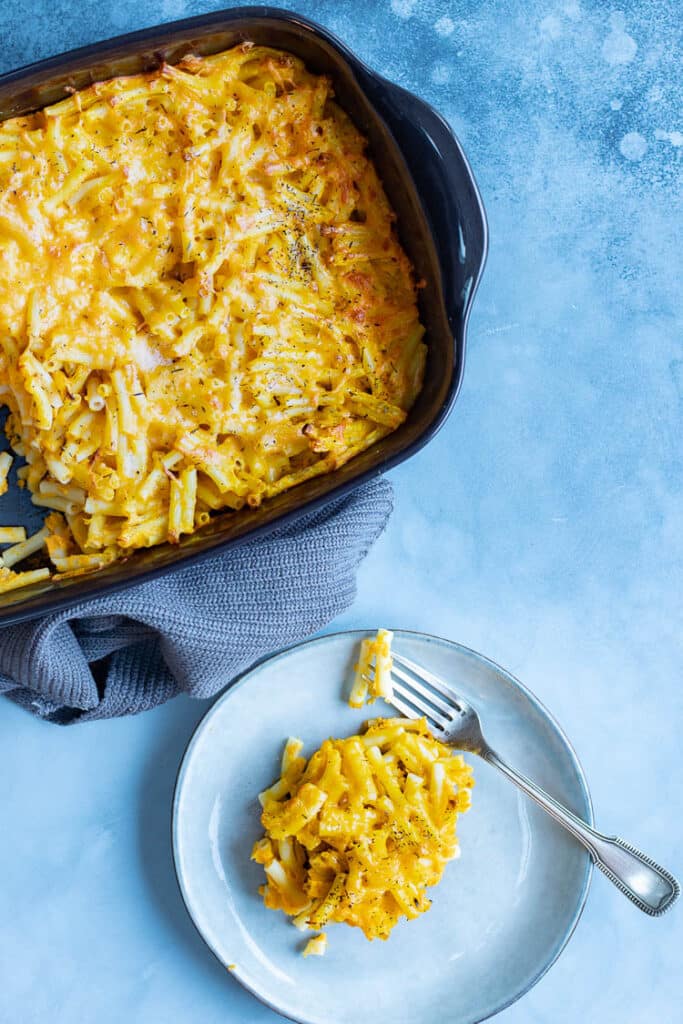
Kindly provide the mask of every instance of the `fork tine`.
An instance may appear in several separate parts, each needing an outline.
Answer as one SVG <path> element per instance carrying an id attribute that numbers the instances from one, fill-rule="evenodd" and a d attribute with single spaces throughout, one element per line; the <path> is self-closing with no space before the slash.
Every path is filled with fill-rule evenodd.
<path id="1" fill-rule="evenodd" d="M 392 703 L 396 706 L 396 694 L 398 693 L 404 708 L 407 701 L 414 711 L 411 717 L 425 717 L 432 723 L 437 726 L 440 730 L 444 730 L 449 725 L 449 721 L 441 716 L 439 712 L 425 703 L 419 695 L 407 689 L 400 683 L 394 683 L 392 699 Z"/>
<path id="2" fill-rule="evenodd" d="M 417 692 L 437 710 L 450 717 L 454 705 L 449 705 L 438 695 L 430 690 L 419 681 L 409 675 L 396 665 L 392 665 L 392 674 L 404 682 L 407 687 Z"/>
<path id="3" fill-rule="evenodd" d="M 392 651 L 392 656 L 393 662 L 398 664 L 407 669 L 423 683 L 427 683 L 443 696 L 449 699 L 459 710 L 457 694 L 441 679 L 430 671 L 407 658 Z"/>
<path id="4" fill-rule="evenodd" d="M 416 719 L 420 717 L 418 711 L 411 706 L 405 703 L 399 699 L 394 691 L 391 698 L 390 704 L 405 715 L 405 717 L 412 719 Z"/>

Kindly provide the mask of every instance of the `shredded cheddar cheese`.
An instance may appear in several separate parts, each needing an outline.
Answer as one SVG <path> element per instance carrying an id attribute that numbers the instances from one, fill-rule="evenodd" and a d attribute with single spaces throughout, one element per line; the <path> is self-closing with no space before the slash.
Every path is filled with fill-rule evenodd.
<path id="1" fill-rule="evenodd" d="M 246 43 L 214 57 L 187 57 L 176 66 L 97 83 L 40 112 L 0 123 L 0 400 L 11 407 L 6 429 L 13 449 L 27 461 L 19 473 L 35 504 L 59 513 L 49 534 L 61 538 L 58 562 L 49 554 L 61 576 L 88 571 L 136 549 L 194 532 L 214 511 L 252 505 L 316 475 L 331 471 L 402 424 L 421 386 L 425 357 L 411 268 L 393 229 L 394 216 L 360 134 L 334 101 L 329 79 L 311 74 L 297 57 Z M 11 460 L 0 463 L 0 493 Z"/>
<path id="2" fill-rule="evenodd" d="M 361 735 L 325 741 L 307 762 L 300 754 L 301 741 L 289 740 L 283 758 L 281 778 L 261 795 L 264 836 L 254 846 L 251 858 L 264 866 L 267 881 L 260 890 L 267 907 L 292 915 L 298 928 L 319 930 L 333 921 L 360 927 L 368 939 L 386 939 L 400 918 L 414 919 L 431 906 L 425 890 L 437 884 L 448 861 L 459 855 L 456 818 L 470 807 L 473 775 L 464 759 L 432 736 L 424 719 L 378 718 Z"/>

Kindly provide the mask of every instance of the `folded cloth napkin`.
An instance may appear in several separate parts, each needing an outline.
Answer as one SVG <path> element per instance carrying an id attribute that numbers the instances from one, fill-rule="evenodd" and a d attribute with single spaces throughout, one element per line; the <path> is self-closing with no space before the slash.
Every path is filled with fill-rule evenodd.
<path id="1" fill-rule="evenodd" d="M 80 603 L 40 619 L 0 630 L 0 691 L 37 715 L 60 724 L 137 713 L 151 708 L 182 692 L 198 698 L 210 698 L 236 674 L 263 655 L 312 634 L 344 610 L 355 597 L 355 571 L 386 524 L 392 508 L 391 484 L 380 479 L 303 517 L 294 525 L 276 528 L 271 534 L 187 569 L 102 598 Z"/>

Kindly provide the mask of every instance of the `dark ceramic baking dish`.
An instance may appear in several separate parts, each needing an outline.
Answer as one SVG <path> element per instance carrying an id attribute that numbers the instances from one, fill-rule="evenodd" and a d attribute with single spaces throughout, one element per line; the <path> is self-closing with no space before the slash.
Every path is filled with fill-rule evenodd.
<path id="1" fill-rule="evenodd" d="M 375 73 L 326 30 L 296 14 L 265 6 L 232 9 L 152 28 L 67 53 L 0 76 L 0 120 L 39 109 L 92 82 L 154 68 L 163 60 L 173 64 L 188 53 L 211 54 L 248 40 L 286 50 L 302 58 L 311 70 L 331 76 L 337 100 L 368 140 L 369 150 L 397 215 L 400 239 L 425 286 L 420 295 L 420 311 L 429 351 L 424 387 L 404 426 L 337 471 L 302 484 L 254 509 L 220 514 L 196 534 L 183 539 L 177 547 L 166 544 L 133 553 L 129 559 L 88 576 L 37 585 L 0 595 L 0 623 L 16 622 L 118 589 L 212 556 L 341 496 L 414 454 L 433 437 L 446 418 L 458 394 L 463 374 L 466 327 L 486 256 L 487 232 L 484 210 L 474 178 L 460 146 L 446 122 L 426 103 Z M 0 502 L 0 524 L 23 523 L 30 531 L 39 528 L 43 515 L 29 503 L 28 496 L 14 485 Z"/>

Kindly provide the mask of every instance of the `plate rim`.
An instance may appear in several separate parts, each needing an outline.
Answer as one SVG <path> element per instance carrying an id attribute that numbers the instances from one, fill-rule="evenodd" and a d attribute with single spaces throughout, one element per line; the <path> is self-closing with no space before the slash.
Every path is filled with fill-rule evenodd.
<path id="1" fill-rule="evenodd" d="M 253 986 L 241 973 L 239 966 L 227 964 L 203 933 L 194 917 L 179 866 L 178 835 L 178 810 L 180 795 L 192 750 L 216 709 L 248 680 L 251 675 L 268 663 L 281 660 L 300 648 L 317 645 L 342 637 L 359 639 L 377 631 L 377 627 L 361 627 L 316 635 L 282 648 L 259 659 L 231 678 L 223 689 L 214 699 L 193 729 L 181 756 L 172 794 L 170 824 L 173 870 L 182 901 L 192 925 L 206 947 L 229 975 L 264 1006 L 295 1024 L 321 1024 L 317 1018 L 296 1016 L 286 1012 Z M 558 721 L 532 690 L 494 660 L 459 642 L 433 634 L 397 627 L 389 627 L 396 636 L 417 637 L 456 649 L 463 653 L 489 665 L 513 688 L 518 689 L 552 726 L 564 744 L 570 756 L 588 812 L 587 824 L 594 825 L 593 803 L 585 772 L 573 746 Z M 575 932 L 586 905 L 595 866 L 592 858 L 587 854 L 586 865 L 576 908 L 566 931 L 554 953 L 524 987 L 482 1017 L 478 1017 L 472 1024 L 480 1024 L 493 1018 L 529 993 L 559 959 Z"/>

